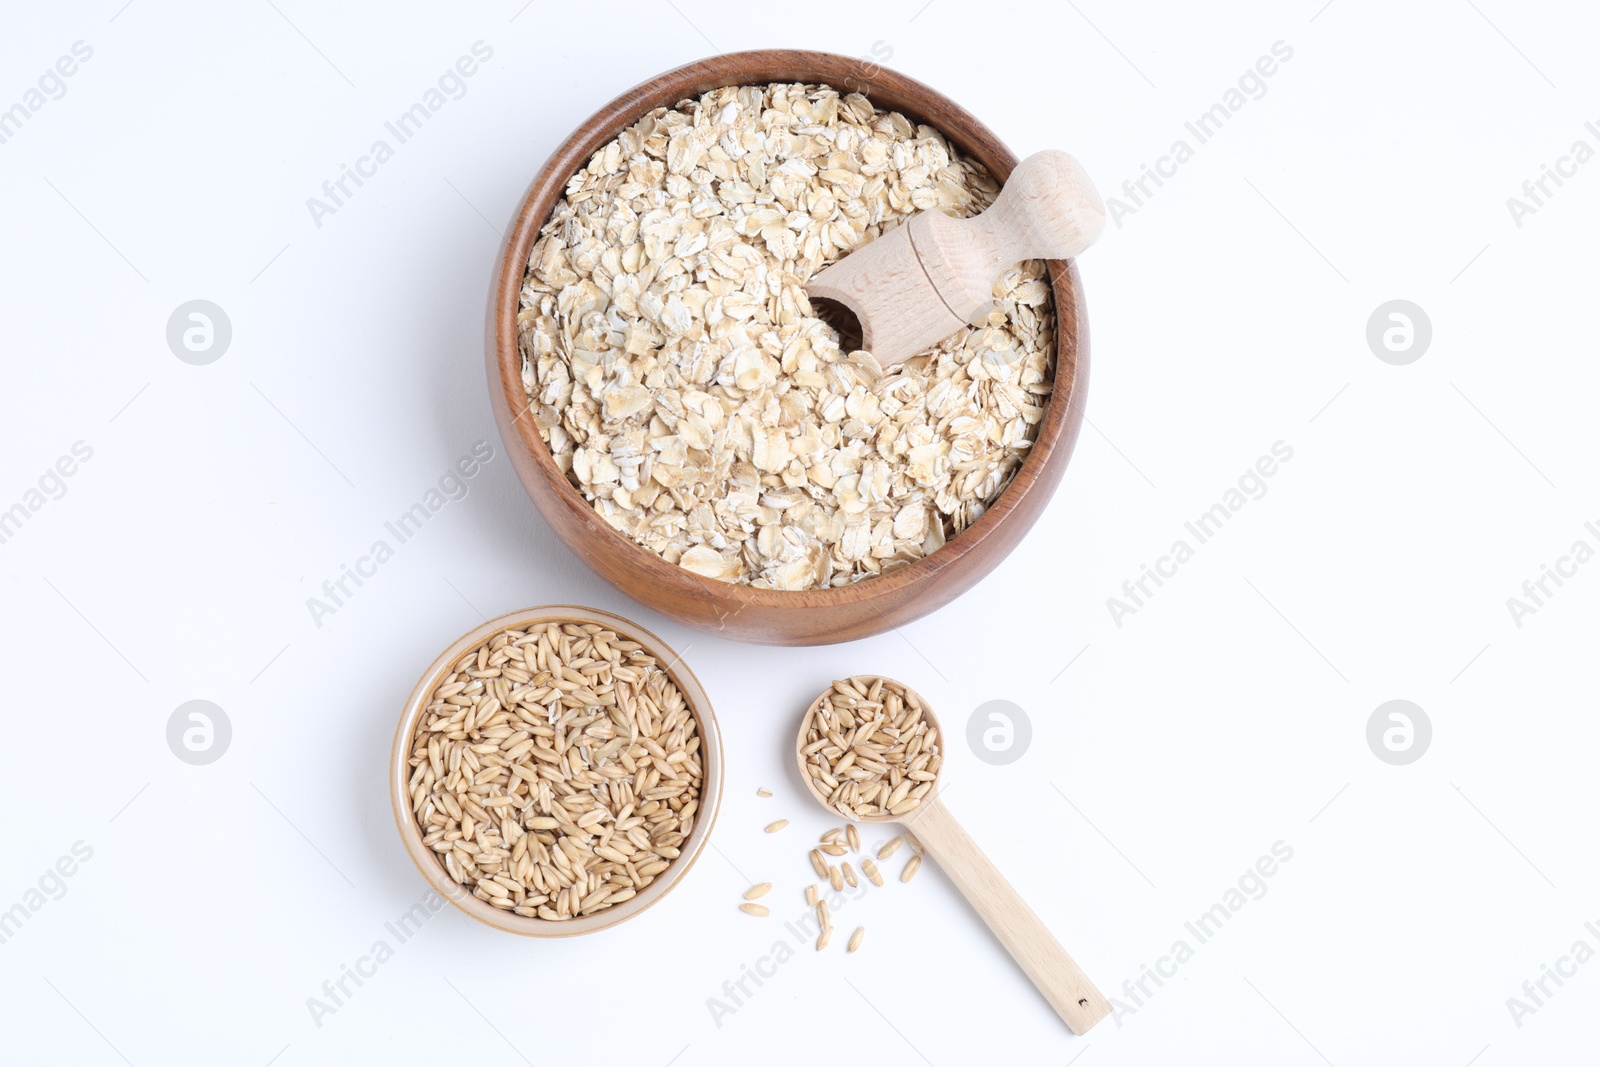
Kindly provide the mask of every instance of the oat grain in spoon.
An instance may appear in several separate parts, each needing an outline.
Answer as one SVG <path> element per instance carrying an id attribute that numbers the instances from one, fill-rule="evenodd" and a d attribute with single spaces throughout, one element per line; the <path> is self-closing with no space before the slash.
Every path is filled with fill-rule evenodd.
<path id="1" fill-rule="evenodd" d="M 814 792 L 825 798 L 825 803 L 848 818 L 867 821 L 897 817 L 911 812 L 933 788 L 941 764 L 937 726 L 926 717 L 920 697 L 892 679 L 864 676 L 836 682 L 811 708 L 802 739 L 802 770 Z"/>

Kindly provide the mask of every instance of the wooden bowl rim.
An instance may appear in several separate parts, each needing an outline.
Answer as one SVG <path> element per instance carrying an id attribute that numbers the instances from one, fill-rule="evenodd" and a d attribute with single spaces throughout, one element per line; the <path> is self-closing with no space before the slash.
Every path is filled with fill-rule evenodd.
<path id="1" fill-rule="evenodd" d="M 411 859 L 432 889 L 467 915 L 499 930 L 534 937 L 571 937 L 606 929 L 634 917 L 658 902 L 688 874 L 707 844 L 720 807 L 724 771 L 721 735 L 708 695 L 680 655 L 653 633 L 627 619 L 603 610 L 573 605 L 547 605 L 513 611 L 487 621 L 455 640 L 428 666 L 406 700 L 394 738 L 390 763 L 391 804 L 399 834 Z M 697 818 L 675 861 L 633 898 L 593 915 L 558 921 L 523 916 L 490 906 L 451 880 L 424 841 L 410 807 L 410 749 L 415 727 L 440 679 L 465 652 L 504 630 L 553 621 L 602 625 L 641 645 L 655 657 L 683 695 L 700 733 L 704 776 Z"/>
<path id="2" fill-rule="evenodd" d="M 571 177 L 623 129 L 656 107 L 669 107 L 718 87 L 786 82 L 825 83 L 874 97 L 875 92 L 897 97 L 899 103 L 874 103 L 933 126 L 963 154 L 984 164 L 994 178 L 1003 182 L 1019 160 L 984 123 L 942 94 L 918 80 L 860 59 L 820 51 L 773 49 L 723 54 L 671 69 L 621 94 L 584 121 L 549 157 L 529 187 L 506 234 L 491 300 L 493 340 L 501 388 L 521 447 L 560 502 L 611 555 L 621 557 L 685 599 L 730 602 L 742 609 L 877 607 L 878 600 L 893 606 L 902 595 L 930 583 L 967 556 L 1033 492 L 1053 493 L 1055 480 L 1040 488 L 1036 483 L 1059 442 L 1069 455 L 1081 417 L 1087 374 L 1088 335 L 1076 266 L 1070 261 L 1048 260 L 1055 323 L 1053 388 L 1032 447 L 1001 493 L 980 518 L 933 553 L 877 576 L 826 589 L 774 590 L 710 579 L 671 563 L 609 525 L 559 469 L 529 415 L 532 405 L 523 389 L 517 323 L 521 290 L 531 250 Z M 916 102 L 925 103 L 940 119 L 929 121 Z M 1063 317 L 1069 319 L 1072 331 L 1062 329 Z"/>
<path id="3" fill-rule="evenodd" d="M 816 788 L 807 769 L 807 761 L 803 753 L 810 724 L 822 701 L 834 687 L 832 682 L 829 687 L 815 698 L 802 717 L 795 744 L 794 751 L 802 782 L 812 797 L 831 815 L 842 816 Z M 941 752 L 945 751 L 947 738 L 936 714 L 927 700 L 917 691 L 898 679 L 876 674 L 854 674 L 842 680 L 854 681 L 860 679 L 893 682 L 915 697 L 922 706 L 924 717 L 937 733 Z M 864 817 L 844 816 L 851 821 L 876 824 L 885 823 L 905 823 L 924 809 L 938 797 L 943 768 L 941 763 L 941 772 L 935 776 L 933 786 L 912 811 L 902 814 Z"/>

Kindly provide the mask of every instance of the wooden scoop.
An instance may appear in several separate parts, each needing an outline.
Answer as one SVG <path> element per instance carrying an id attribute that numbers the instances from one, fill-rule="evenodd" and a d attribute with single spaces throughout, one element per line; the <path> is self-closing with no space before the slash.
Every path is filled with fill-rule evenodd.
<path id="1" fill-rule="evenodd" d="M 871 823 L 899 822 L 914 833 L 930 857 L 939 865 L 1073 1033 L 1081 1035 L 1111 1012 L 1110 1004 L 937 797 L 937 780 L 915 808 L 899 816 L 871 816 L 858 820 Z M 831 689 L 814 700 L 802 721 L 795 748 L 800 774 L 812 796 L 832 814 L 840 815 L 810 775 L 805 750 L 812 719 Z M 921 705 L 922 715 L 941 740 L 946 737 L 926 701 L 906 687 L 906 693 Z M 870 684 L 879 676 L 857 675 L 852 680 Z"/>
<path id="2" fill-rule="evenodd" d="M 936 210 L 922 211 L 904 224 L 861 247 L 815 276 L 806 287 L 811 297 L 836 301 L 855 315 L 861 326 L 862 344 L 885 369 L 927 349 L 963 327 L 981 321 L 993 308 L 993 285 L 1002 271 L 1025 259 L 1071 259 L 1091 245 L 1104 230 L 1105 206 L 1079 162 L 1061 151 L 1043 151 L 1026 158 L 1014 169 L 991 208 L 974 217 L 959 220 Z"/>

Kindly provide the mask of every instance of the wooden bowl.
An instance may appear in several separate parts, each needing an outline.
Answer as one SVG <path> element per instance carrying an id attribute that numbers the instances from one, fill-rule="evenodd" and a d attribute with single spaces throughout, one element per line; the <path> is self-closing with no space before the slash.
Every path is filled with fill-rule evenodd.
<path id="1" fill-rule="evenodd" d="M 903 625 L 946 604 L 973 586 L 1008 555 L 1041 515 L 1066 466 L 1082 422 L 1088 374 L 1088 336 L 1081 280 L 1073 262 L 1049 262 L 1056 315 L 1055 388 L 1029 455 L 995 503 L 974 524 L 928 556 L 885 574 L 842 587 L 802 591 L 763 590 L 702 577 L 668 562 L 609 526 L 556 466 L 535 425 L 522 381 L 516 316 L 530 252 L 570 179 L 596 152 L 644 114 L 726 85 L 780 82 L 821 82 L 866 95 L 880 108 L 896 110 L 941 132 L 960 153 L 983 164 L 998 180 L 1006 179 L 1018 160 L 987 127 L 950 100 L 913 79 L 862 60 L 821 52 L 768 50 L 723 55 L 671 70 L 634 88 L 601 109 L 554 151 L 524 198 L 501 249 L 499 273 L 489 298 L 486 350 L 492 405 L 510 459 L 528 495 L 559 538 L 604 579 L 647 606 L 697 629 L 741 640 L 788 645 L 824 644 L 862 638 Z"/>
<path id="2" fill-rule="evenodd" d="M 606 929 L 635 916 L 660 900 L 686 875 L 704 849 L 718 813 L 723 782 L 723 756 L 719 729 L 707 694 L 676 652 L 652 633 L 619 616 L 589 608 L 559 605 L 524 609 L 489 621 L 458 638 L 432 662 L 408 697 L 395 734 L 391 756 L 391 802 L 396 823 L 407 852 L 431 887 L 467 915 L 497 929 L 528 936 L 567 937 Z M 435 853 L 423 843 L 423 835 L 412 812 L 408 785 L 412 769 L 409 764 L 413 734 L 432 693 L 462 655 L 499 632 L 550 621 L 598 624 L 640 644 L 660 664 L 683 695 L 700 734 L 704 779 L 695 823 L 672 864 L 630 900 L 588 916 L 556 921 L 520 915 L 488 905 L 450 877 Z"/>

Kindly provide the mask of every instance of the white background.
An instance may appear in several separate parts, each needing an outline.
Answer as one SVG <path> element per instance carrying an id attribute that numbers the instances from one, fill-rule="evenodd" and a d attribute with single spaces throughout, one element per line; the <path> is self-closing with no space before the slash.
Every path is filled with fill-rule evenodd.
<path id="1" fill-rule="evenodd" d="M 1517 628 L 1505 603 L 1597 521 L 1594 327 L 1600 161 L 1586 166 L 1518 228 L 1505 203 L 1600 119 L 1595 15 L 1578 5 L 1352 0 L 1201 5 L 654 2 L 341 5 L 100 0 L 14 9 L 0 42 L 0 107 L 9 107 L 79 39 L 94 55 L 0 150 L 4 373 L 0 509 L 16 503 L 77 440 L 94 455 L 0 550 L 7 672 L 2 909 L 17 903 L 78 840 L 94 853 L 0 950 L 5 1059 L 28 1064 L 443 1062 L 905 1063 L 1526 1064 L 1592 1059 L 1600 961 L 1590 962 L 1517 1026 L 1505 1002 L 1599 921 L 1594 657 L 1600 564 L 1589 564 Z M 587 572 L 542 525 L 501 453 L 486 400 L 480 329 L 499 232 L 550 149 L 601 103 L 650 75 L 715 51 L 790 45 L 875 57 L 961 101 L 1020 153 L 1064 147 L 1114 196 L 1280 39 L 1294 56 L 1191 162 L 1081 259 L 1094 338 L 1089 421 L 1059 493 L 1028 541 L 972 594 L 896 634 L 815 650 L 753 648 L 693 633 L 632 603 Z M 725 735 L 729 778 L 714 847 L 665 903 L 618 929 L 573 941 L 524 941 L 444 911 L 319 1026 L 306 1005 L 425 891 L 393 831 L 383 773 L 399 704 L 431 657 L 484 616 L 554 601 L 590 604 L 634 617 L 681 649 L 712 695 Z M 948 802 L 1103 989 L 1132 1010 L 1072 1038 L 936 870 L 849 904 L 830 952 L 802 951 L 718 1027 L 706 1004 L 801 916 L 806 844 L 831 823 L 805 807 L 785 760 L 797 714 L 831 677 L 865 670 L 904 678 L 956 728 L 984 700 L 1014 700 L 1032 718 L 1033 747 L 1011 766 L 990 767 L 954 744 Z M 305 602 L 481 439 L 498 457 L 320 629 Z M 1280 439 L 1295 456 L 1145 607 L 1116 627 L 1105 603 Z M 494 59 L 320 229 L 305 203 L 481 39 Z M 1365 723 L 1379 703 L 1400 697 L 1426 709 L 1435 735 L 1423 759 L 1397 768 L 1368 750 Z M 234 340 L 211 366 L 180 363 L 164 340 L 169 314 L 196 297 L 226 309 Z M 208 767 L 180 763 L 164 739 L 171 711 L 197 697 L 226 709 L 233 743 Z M 1381 363 L 1365 342 L 1373 309 L 1399 297 L 1426 309 L 1433 345 L 1408 367 Z M 1280 839 L 1294 855 L 1208 944 L 1184 931 Z M 1120 988 L 1183 937 L 1196 954 L 1140 1003 Z M 734 910 L 743 888 L 776 881 L 771 920 Z M 837 943 L 863 923 L 866 946 L 848 958 Z"/>

